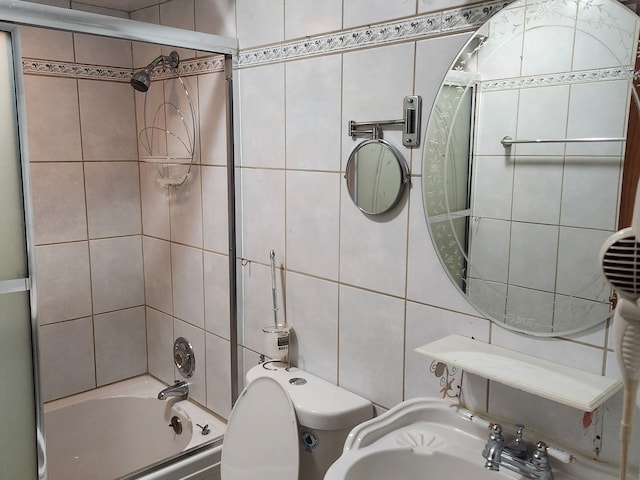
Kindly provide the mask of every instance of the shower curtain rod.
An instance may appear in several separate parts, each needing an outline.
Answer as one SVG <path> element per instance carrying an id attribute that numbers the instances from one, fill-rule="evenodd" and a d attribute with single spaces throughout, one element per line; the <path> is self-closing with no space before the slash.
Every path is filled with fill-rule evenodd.
<path id="1" fill-rule="evenodd" d="M 509 136 L 505 136 L 500 142 L 505 148 L 509 147 L 513 144 L 538 143 L 575 143 L 598 142 L 622 142 L 626 141 L 626 138 L 612 137 L 601 137 L 579 138 L 553 139 L 542 139 L 520 140 L 515 140 Z"/>

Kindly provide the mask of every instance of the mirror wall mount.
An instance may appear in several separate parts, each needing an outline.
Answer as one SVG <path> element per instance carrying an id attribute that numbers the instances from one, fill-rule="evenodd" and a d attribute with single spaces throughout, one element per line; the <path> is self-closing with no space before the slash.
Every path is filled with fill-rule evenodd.
<path id="1" fill-rule="evenodd" d="M 349 121 L 349 134 L 354 140 L 358 137 L 367 137 L 371 139 L 376 139 L 381 138 L 381 131 L 383 127 L 402 126 L 403 134 L 403 145 L 406 147 L 418 147 L 420 143 L 421 115 L 421 110 L 422 106 L 421 97 L 417 95 L 410 95 L 403 98 L 403 118 L 396 120 L 387 120 L 371 122 L 361 122 Z"/>

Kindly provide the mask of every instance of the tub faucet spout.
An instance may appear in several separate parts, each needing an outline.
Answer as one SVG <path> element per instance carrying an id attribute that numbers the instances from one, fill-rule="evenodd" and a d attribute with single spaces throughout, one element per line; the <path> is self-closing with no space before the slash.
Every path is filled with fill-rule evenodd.
<path id="1" fill-rule="evenodd" d="M 175 384 L 164 389 L 159 393 L 157 398 L 160 400 L 164 400 L 170 397 L 178 397 L 182 400 L 188 399 L 189 390 L 188 383 L 184 381 L 176 381 Z"/>

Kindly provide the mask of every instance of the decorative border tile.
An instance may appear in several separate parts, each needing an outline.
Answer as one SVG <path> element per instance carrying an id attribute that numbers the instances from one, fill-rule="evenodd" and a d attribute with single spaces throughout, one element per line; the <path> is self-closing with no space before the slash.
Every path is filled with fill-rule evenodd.
<path id="1" fill-rule="evenodd" d="M 240 50 L 237 61 L 237 67 L 243 68 L 325 54 L 343 52 L 366 47 L 370 47 L 393 43 L 414 41 L 444 34 L 453 34 L 478 28 L 498 11 L 510 4 L 513 0 L 495 1 L 408 18 L 400 21 L 394 21 L 327 34 L 265 47 Z"/>
<path id="2" fill-rule="evenodd" d="M 509 79 L 491 80 L 480 82 L 480 89 L 483 91 L 493 91 L 524 88 L 589 82 L 611 80 L 631 80 L 634 76 L 634 70 L 632 66 L 618 67 L 603 69 L 598 69 L 573 72 L 567 72 Z"/>
<path id="3" fill-rule="evenodd" d="M 110 67 L 53 61 L 24 58 L 22 62 L 23 73 L 29 75 L 40 75 L 81 79 L 91 79 L 120 82 L 129 82 L 132 75 L 132 69 L 115 67 Z M 181 61 L 178 67 L 178 74 L 183 77 L 224 71 L 224 56 L 217 55 L 209 57 L 198 58 Z M 157 66 L 152 75 L 152 79 L 168 79 L 174 76 L 170 70 L 163 71 L 161 66 Z"/>

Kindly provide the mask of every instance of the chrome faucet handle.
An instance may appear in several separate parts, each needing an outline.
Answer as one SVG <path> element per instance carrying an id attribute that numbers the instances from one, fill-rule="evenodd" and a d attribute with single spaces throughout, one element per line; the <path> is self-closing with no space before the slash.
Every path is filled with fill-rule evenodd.
<path id="1" fill-rule="evenodd" d="M 490 424 L 489 426 L 490 432 L 491 430 L 490 436 L 490 440 L 493 441 L 499 441 L 503 442 L 504 438 L 502 434 L 502 429 L 501 425 L 496 423 L 497 424 Z"/>
<path id="2" fill-rule="evenodd" d="M 542 441 L 537 441 L 536 448 L 532 456 L 531 461 L 534 466 L 542 468 L 548 468 L 549 464 L 549 461 L 547 453 L 547 447 L 546 443 Z"/>
<path id="3" fill-rule="evenodd" d="M 500 468 L 502 451 L 504 446 L 504 438 L 502 434 L 502 427 L 498 424 L 490 424 L 490 433 L 489 438 L 483 450 L 482 454 L 486 461 L 484 467 L 489 470 L 494 471 L 498 471 Z"/>

